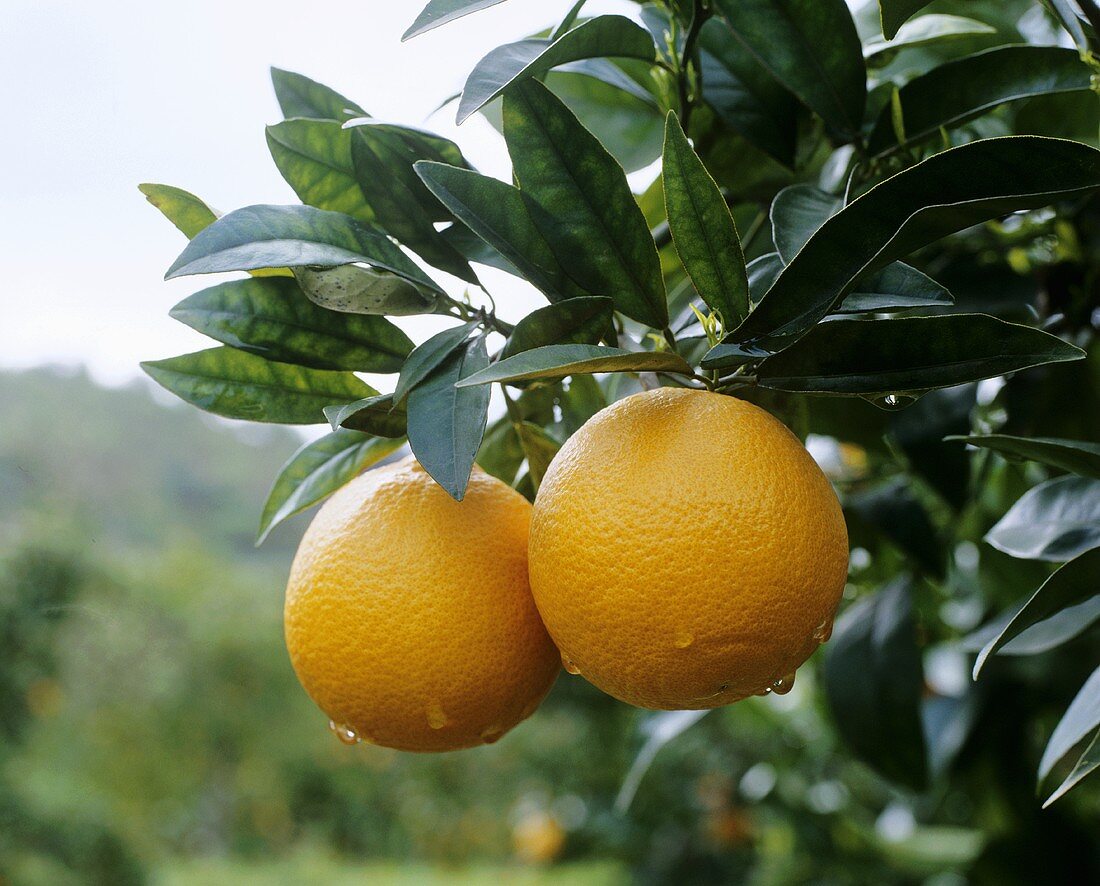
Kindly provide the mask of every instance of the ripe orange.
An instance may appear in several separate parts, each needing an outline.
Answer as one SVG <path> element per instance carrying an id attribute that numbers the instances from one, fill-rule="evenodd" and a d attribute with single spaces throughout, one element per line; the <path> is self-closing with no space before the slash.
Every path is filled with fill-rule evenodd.
<path id="1" fill-rule="evenodd" d="M 527 581 L 527 544 L 531 506 L 520 494 L 475 467 L 465 499 L 457 503 L 411 458 L 364 474 L 335 494 L 319 512 L 304 537 L 291 570 L 285 606 L 286 639 L 294 669 L 307 692 L 333 722 L 336 734 L 406 751 L 444 751 L 492 742 L 532 713 L 549 690 L 560 668 L 560 658 L 537 614 Z"/>
<path id="2" fill-rule="evenodd" d="M 829 482 L 796 437 L 768 413 L 736 398 L 694 390 L 665 388 L 627 397 L 594 416 L 559 452 L 544 478 L 535 503 L 529 554 L 531 586 L 541 615 L 569 668 L 620 700 L 654 709 L 702 709 L 720 706 L 756 694 L 788 691 L 796 670 L 828 635 L 847 575 L 847 533 L 839 502 Z"/>

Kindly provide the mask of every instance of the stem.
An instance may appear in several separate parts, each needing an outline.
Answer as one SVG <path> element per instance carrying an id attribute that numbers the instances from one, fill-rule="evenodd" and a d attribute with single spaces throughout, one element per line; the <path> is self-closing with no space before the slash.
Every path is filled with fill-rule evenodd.
<path id="1" fill-rule="evenodd" d="M 662 331 L 665 340 L 674 353 L 677 348 L 677 342 L 675 336 L 670 327 L 666 326 Z"/>
<path id="2" fill-rule="evenodd" d="M 695 73 L 697 93 L 701 84 L 701 75 L 696 58 L 698 39 L 703 25 L 710 15 L 704 0 L 694 0 L 692 17 L 685 38 L 678 65 L 679 69 L 677 78 L 680 107 L 680 123 L 686 133 L 688 130 L 695 96 L 692 89 L 691 74 Z"/>

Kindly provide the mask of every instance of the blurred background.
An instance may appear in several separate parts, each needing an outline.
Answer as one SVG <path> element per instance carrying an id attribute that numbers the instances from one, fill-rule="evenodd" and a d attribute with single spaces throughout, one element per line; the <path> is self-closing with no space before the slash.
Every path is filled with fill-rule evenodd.
<path id="1" fill-rule="evenodd" d="M 268 81 L 269 64 L 298 71 L 343 91 L 377 116 L 429 126 L 457 140 L 480 169 L 503 177 L 509 168 L 502 143 L 481 118 L 455 129 L 450 112 L 432 113 L 487 50 L 562 17 L 571 0 L 507 3 L 401 46 L 398 38 L 421 4 L 168 2 L 5 0 L 0 35 L 0 89 L 9 122 L 0 149 L 2 177 L 0 325 L 0 884 L 52 884 L 547 883 L 904 883 L 1025 882 L 1032 865 L 1069 884 L 1098 809 L 1095 790 L 1040 816 L 1030 780 L 1034 757 L 1082 676 L 1069 667 L 1055 679 L 1033 663 L 988 683 L 999 719 L 932 739 L 958 775 L 926 795 L 906 794 L 841 751 L 809 664 L 788 696 L 751 699 L 693 723 L 694 715 L 653 720 L 564 674 L 540 712 L 498 744 L 447 756 L 423 757 L 339 743 L 293 677 L 282 639 L 282 590 L 305 515 L 278 529 L 262 549 L 253 546 L 259 511 L 272 479 L 303 438 L 295 431 L 231 425 L 169 400 L 139 375 L 138 361 L 201 348 L 201 338 L 165 314 L 194 284 L 160 279 L 184 241 L 137 193 L 139 182 L 161 181 L 187 188 L 220 208 L 296 199 L 267 157 L 263 127 L 280 117 Z M 931 694 L 962 699 L 968 685 L 966 656 L 947 645 L 926 658 Z M 868 542 L 854 556 L 852 594 L 881 582 L 900 562 L 888 543 Z M 991 475 L 991 513 L 1029 484 L 1021 467 Z M 952 581 L 973 584 L 979 549 L 965 540 L 951 554 Z M 486 272 L 505 297 L 501 314 L 521 316 L 537 298 Z M 984 611 L 962 593 L 944 619 L 964 632 Z M 1016 561 L 1002 568 L 1007 601 L 1038 579 Z M 419 341 L 438 320 L 412 317 L 399 321 Z M 834 472 L 858 466 L 859 452 L 834 452 Z M 630 4 L 593 1 L 590 12 L 628 9 Z M 985 875 L 963 878 L 981 856 Z M 960 530 L 978 540 L 981 525 Z"/>

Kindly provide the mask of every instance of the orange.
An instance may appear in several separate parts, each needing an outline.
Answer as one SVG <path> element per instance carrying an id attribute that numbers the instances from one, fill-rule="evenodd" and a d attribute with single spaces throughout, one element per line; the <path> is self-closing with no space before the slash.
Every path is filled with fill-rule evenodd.
<path id="1" fill-rule="evenodd" d="M 535 710 L 560 671 L 560 658 L 537 614 L 527 581 L 527 545 L 531 506 L 519 493 L 476 468 L 463 502 L 456 502 L 412 458 L 367 472 L 337 492 L 320 510 L 302 541 L 290 573 L 285 606 L 285 631 L 292 664 L 302 684 L 345 741 L 362 740 L 404 751 L 444 751 L 493 742 Z"/>
<path id="2" fill-rule="evenodd" d="M 665 388 L 627 397 L 599 413 L 568 441 L 552 462 L 537 495 L 531 529 L 529 560 L 531 585 L 540 614 L 569 668 L 619 700 L 653 709 L 706 709 L 754 695 L 788 691 L 796 670 L 828 635 L 847 575 L 847 533 L 840 505 L 830 483 L 796 437 L 766 411 L 732 397 L 694 390 Z"/>

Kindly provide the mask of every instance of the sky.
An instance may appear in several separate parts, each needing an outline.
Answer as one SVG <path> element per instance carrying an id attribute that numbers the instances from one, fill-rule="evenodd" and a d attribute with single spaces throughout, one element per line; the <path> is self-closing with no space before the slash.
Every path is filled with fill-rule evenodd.
<path id="1" fill-rule="evenodd" d="M 487 51 L 559 20 L 573 0 L 511 0 L 402 44 L 399 38 L 426 1 L 395 3 L 340 0 L 186 0 L 100 0 L 4 0 L 0 32 L 0 104 L 7 118 L 0 144 L 0 368 L 53 364 L 84 365 L 103 383 L 122 384 L 141 374 L 137 363 L 198 350 L 214 344 L 166 316 L 172 304 L 217 280 L 207 277 L 163 282 L 163 273 L 186 243 L 181 234 L 144 200 L 136 186 L 143 182 L 167 183 L 190 190 L 223 212 L 254 203 L 297 203 L 268 156 L 263 127 L 281 119 L 268 77 L 270 65 L 297 71 L 339 90 L 379 118 L 429 127 L 458 141 L 469 159 L 484 172 L 506 179 L 510 168 L 501 138 L 478 116 L 455 128 L 452 110 L 429 116 L 443 99 L 459 90 L 466 75 Z M 488 270 L 482 275 L 498 299 L 503 317 L 517 319 L 543 301 L 532 290 L 509 276 Z M 437 318 L 402 318 L 399 322 L 418 342 L 444 322 Z M 590 0 L 586 13 L 624 11 L 635 7 L 621 0 Z"/>

